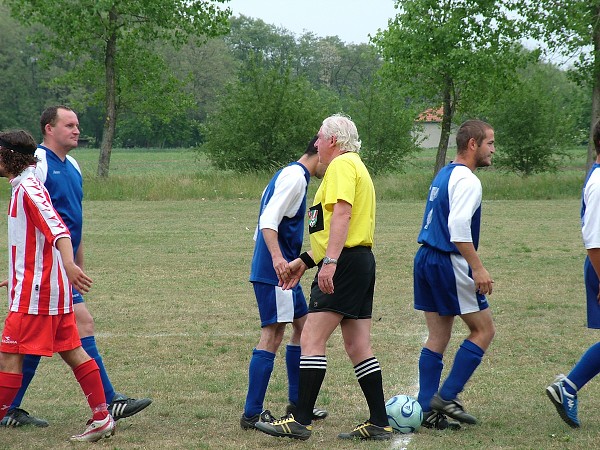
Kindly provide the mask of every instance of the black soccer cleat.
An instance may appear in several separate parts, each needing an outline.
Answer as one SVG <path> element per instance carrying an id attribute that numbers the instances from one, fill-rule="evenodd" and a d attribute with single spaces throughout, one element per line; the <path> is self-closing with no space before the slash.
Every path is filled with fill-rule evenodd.
<path id="1" fill-rule="evenodd" d="M 110 404 L 108 404 L 108 411 L 115 421 L 135 415 L 150 405 L 153 401 L 149 398 L 135 399 L 116 392 Z"/>

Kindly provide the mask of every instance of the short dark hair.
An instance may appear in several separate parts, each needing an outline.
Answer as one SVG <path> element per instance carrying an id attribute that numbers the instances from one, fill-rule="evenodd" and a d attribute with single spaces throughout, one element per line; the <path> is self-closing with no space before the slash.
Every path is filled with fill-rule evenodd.
<path id="1" fill-rule="evenodd" d="M 46 133 L 45 126 L 48 124 L 55 127 L 56 123 L 58 114 L 58 110 L 61 109 L 69 111 L 73 111 L 73 109 L 63 105 L 54 105 L 56 106 L 51 106 L 45 109 L 42 113 L 40 119 L 41 132 L 44 137 Z"/>
<path id="2" fill-rule="evenodd" d="M 456 134 L 457 152 L 460 153 L 466 150 L 469 140 L 473 138 L 477 143 L 477 145 L 481 145 L 486 135 L 487 130 L 493 130 L 492 125 L 480 120 L 468 120 L 462 124 Z"/>
<path id="3" fill-rule="evenodd" d="M 0 140 L 6 143 L 7 146 L 0 146 L 0 158 L 5 171 L 13 175 L 18 175 L 26 168 L 37 163 L 37 159 L 34 155 L 37 146 L 35 141 L 31 134 L 23 130 L 15 130 L 0 133 Z M 14 151 L 9 147 L 15 147 L 28 150 L 31 153 L 23 153 L 19 151 Z"/>
<path id="4" fill-rule="evenodd" d="M 317 153 L 317 149 L 315 146 L 317 139 L 318 141 L 318 136 L 315 135 L 311 140 L 307 146 L 306 150 L 305 150 L 304 154 L 309 155 L 313 155 Z"/>

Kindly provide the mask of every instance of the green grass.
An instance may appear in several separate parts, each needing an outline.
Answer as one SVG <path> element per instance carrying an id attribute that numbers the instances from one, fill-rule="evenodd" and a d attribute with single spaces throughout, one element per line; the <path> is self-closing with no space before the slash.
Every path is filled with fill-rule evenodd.
<path id="1" fill-rule="evenodd" d="M 155 149 L 143 151 L 132 149 L 115 149 L 112 153 L 108 180 L 96 177 L 98 158 L 98 149 L 76 149 L 72 154 L 79 161 L 85 180 L 85 195 L 87 200 L 175 200 L 198 199 L 212 200 L 221 199 L 258 199 L 272 172 L 261 172 L 242 174 L 214 170 L 204 155 L 191 149 Z M 478 174 L 482 181 L 485 198 L 498 200 L 579 198 L 585 171 L 585 148 L 566 149 L 569 157 L 559 172 L 550 174 L 538 174 L 526 177 L 498 171 L 493 168 L 479 170 Z M 435 149 L 426 149 L 415 156 L 408 164 L 404 173 L 385 174 L 374 177 L 378 200 L 421 200 L 425 198 L 432 175 L 435 158 Z M 448 152 L 449 158 L 455 154 L 451 148 Z"/>
<path id="2" fill-rule="evenodd" d="M 155 403 L 139 415 L 119 422 L 117 435 L 94 446 L 113 449 L 257 449 L 270 448 L 345 449 L 391 449 L 390 443 L 339 443 L 335 436 L 365 419 L 368 411 L 337 331 L 332 337 L 327 348 L 329 369 L 318 402 L 330 411 L 330 417 L 315 426 L 313 438 L 303 443 L 242 431 L 238 426 L 247 387 L 247 363 L 260 334 L 257 310 L 248 277 L 259 196 L 269 175 L 234 176 L 216 173 L 200 159 L 193 168 L 189 151 L 113 153 L 111 174 L 102 192 L 93 175 L 98 151 L 80 149 L 76 155 L 86 173 L 85 224 L 86 270 L 95 282 L 85 302 L 95 318 L 98 345 L 116 389 L 133 396 L 151 396 Z M 580 394 L 581 430 L 571 430 L 559 418 L 543 391 L 557 373 L 566 373 L 598 335 L 585 328 L 585 305 L 582 272 L 584 254 L 579 227 L 579 194 L 584 169 L 576 165 L 554 176 L 531 177 L 523 180 L 491 171 L 483 171 L 484 197 L 480 255 L 495 280 L 495 291 L 489 298 L 498 333 L 484 361 L 462 395 L 467 410 L 480 419 L 482 424 L 451 433 L 422 430 L 412 436 L 408 449 L 585 449 L 597 446 L 600 420 L 594 409 L 600 396 L 600 383 L 594 379 Z M 412 264 L 429 172 L 424 167 L 400 175 L 377 177 L 378 203 L 375 253 L 378 268 L 373 327 L 374 352 L 382 364 L 385 396 L 417 393 L 417 360 L 427 330 L 421 315 L 412 309 Z M 42 362 L 22 407 L 52 422 L 47 429 L 0 429 L 0 449 L 73 449 L 67 437 L 82 430 L 90 412 L 73 376 L 58 356 Z M 287 400 L 284 351 L 279 352 L 265 404 L 276 415 L 283 414 Z M 454 352 L 467 333 L 459 321 L 445 361 L 447 374 Z M 188 189 L 206 182 L 189 198 L 176 199 L 184 189 L 168 187 L 190 179 Z M 514 200 L 525 192 L 538 193 L 537 200 Z M 313 269 L 303 279 L 305 290 L 314 275 Z M 0 246 L 0 261 L 6 261 L 6 246 Z M 504 188 L 503 200 L 491 193 Z M 6 208 L 7 196 L 2 193 L 0 207 Z M 0 228 L 6 229 L 5 216 L 0 216 Z M 570 178 L 574 187 L 564 188 Z"/>
<path id="3" fill-rule="evenodd" d="M 254 200 L 194 200 L 176 201 L 85 201 L 86 267 L 95 284 L 86 300 L 96 322 L 98 344 L 116 389 L 134 396 L 151 396 L 155 403 L 140 415 L 120 422 L 117 435 L 96 447 L 120 449 L 242 449 L 283 448 L 340 449 L 354 448 L 389 449 L 390 444 L 337 442 L 336 434 L 365 419 L 367 409 L 337 331 L 328 344 L 329 368 L 318 403 L 330 410 L 330 418 L 316 425 L 313 438 L 303 444 L 238 429 L 246 389 L 248 360 L 259 335 L 257 312 L 251 286 L 247 281 L 258 202 Z M 461 397 L 470 412 L 481 419 L 481 424 L 452 434 L 425 430 L 415 434 L 408 449 L 467 448 L 505 449 L 514 448 L 590 448 L 597 443 L 600 420 L 595 412 L 600 386 L 595 380 L 581 392 L 580 411 L 583 427 L 575 432 L 562 423 L 543 393 L 556 374 L 568 371 L 586 347 L 596 340 L 596 335 L 586 329 L 582 277 L 583 249 L 580 240 L 577 199 L 542 201 L 484 201 L 481 257 L 496 281 L 490 302 L 499 332 L 483 362 Z M 373 329 L 374 350 L 382 365 L 386 398 L 398 393 L 415 394 L 418 356 L 426 331 L 421 315 L 413 310 L 411 270 L 423 205 L 421 201 L 382 201 L 378 205 L 376 244 L 378 270 Z M 65 440 L 70 434 L 81 431 L 89 412 L 73 376 L 58 357 L 43 361 L 22 406 L 52 423 L 48 429 L 1 429 L 0 448 L 23 449 L 74 448 Z M 284 353 L 280 351 L 265 404 L 276 414 L 283 414 L 286 402 Z M 466 335 L 463 325 L 458 322 L 445 365 L 447 370 L 454 350 Z M 312 270 L 302 283 L 309 285 Z"/>

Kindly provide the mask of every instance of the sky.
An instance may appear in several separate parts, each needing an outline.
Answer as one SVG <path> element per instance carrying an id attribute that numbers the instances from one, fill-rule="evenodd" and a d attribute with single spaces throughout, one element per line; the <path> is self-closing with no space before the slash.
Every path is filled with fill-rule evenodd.
<path id="1" fill-rule="evenodd" d="M 241 14 L 262 20 L 266 23 L 285 28 L 297 35 L 310 31 L 320 37 L 337 36 L 347 44 L 352 43 L 356 44 L 369 42 L 369 35 L 375 35 L 379 29 L 386 29 L 390 18 L 394 17 L 397 11 L 394 7 L 395 0 L 231 0 L 223 4 L 232 10 L 233 15 Z"/>
<path id="2" fill-rule="evenodd" d="M 369 35 L 374 36 L 378 30 L 387 28 L 389 19 L 395 17 L 398 11 L 394 7 L 396 1 L 392 0 L 229 0 L 228 2 L 218 4 L 220 8 L 229 7 L 234 15 L 242 14 L 253 18 L 262 19 L 265 23 L 285 28 L 299 36 L 305 32 L 310 31 L 320 37 L 337 36 L 347 44 L 369 43 Z M 551 62 L 560 65 L 569 66 L 569 61 L 563 58 L 557 53 L 546 58 Z M 524 39 L 523 44 L 530 49 L 537 47 L 539 42 Z"/>

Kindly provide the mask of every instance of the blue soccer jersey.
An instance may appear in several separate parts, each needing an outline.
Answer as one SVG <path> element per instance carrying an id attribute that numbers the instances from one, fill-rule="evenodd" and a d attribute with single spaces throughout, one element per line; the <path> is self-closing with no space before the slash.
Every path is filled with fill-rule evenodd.
<path id="1" fill-rule="evenodd" d="M 67 155 L 63 162 L 50 148 L 39 145 L 35 155 L 39 161 L 36 168 L 36 175 L 42 182 L 51 195 L 53 204 L 70 231 L 74 253 L 76 253 L 82 238 L 83 214 L 82 210 L 83 190 L 83 181 L 81 171 L 75 159 Z"/>
<path id="2" fill-rule="evenodd" d="M 310 173 L 301 163 L 293 162 L 275 174 L 265 189 L 261 198 L 259 220 L 255 236 L 256 240 L 251 268 L 250 281 L 278 285 L 277 275 L 274 269 L 271 255 L 264 240 L 261 230 L 267 228 L 277 231 L 279 244 L 283 256 L 288 262 L 298 257 L 301 251 L 304 237 L 304 216 L 306 212 L 306 199 Z"/>
<path id="3" fill-rule="evenodd" d="M 414 287 L 414 307 L 419 310 L 437 313 L 441 315 L 462 315 L 487 309 L 488 305 L 485 295 L 476 292 L 475 285 L 467 262 L 458 250 L 454 242 L 472 242 L 476 250 L 479 242 L 482 190 L 480 181 L 468 167 L 461 164 L 450 163 L 441 170 L 431 184 L 422 226 L 418 239 L 419 244 L 423 244 L 415 256 L 413 273 Z"/>
<path id="4" fill-rule="evenodd" d="M 469 168 L 461 164 L 450 163 L 440 170 L 430 187 L 421 230 L 418 238 L 418 242 L 443 252 L 452 253 L 460 253 L 453 242 L 472 242 L 475 248 L 478 249 L 480 226 L 482 189 L 480 181 Z"/>

